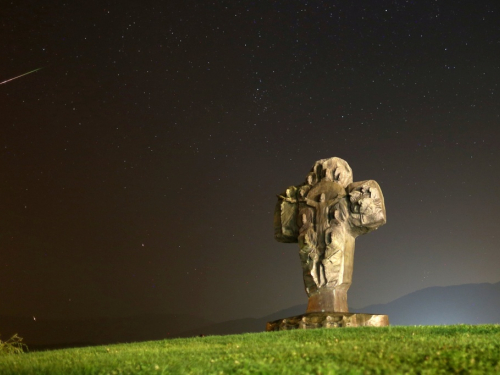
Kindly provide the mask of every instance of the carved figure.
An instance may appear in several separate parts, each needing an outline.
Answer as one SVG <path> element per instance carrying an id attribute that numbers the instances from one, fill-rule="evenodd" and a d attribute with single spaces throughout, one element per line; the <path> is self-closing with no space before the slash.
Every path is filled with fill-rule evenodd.
<path id="1" fill-rule="evenodd" d="M 275 234 L 276 238 L 280 238 L 280 242 L 297 242 L 297 234 L 298 230 L 297 223 L 297 214 L 298 206 L 296 197 L 297 193 L 297 187 L 293 186 L 287 188 L 284 194 L 278 195 L 278 205 L 275 210 L 275 224 L 277 220 L 280 224 L 279 228 L 275 226 Z"/>
<path id="2" fill-rule="evenodd" d="M 347 293 L 352 281 L 355 238 L 359 235 L 369 233 L 387 222 L 383 195 L 377 182 L 371 180 L 353 182 L 352 170 L 345 160 L 334 157 L 317 161 L 308 175 L 303 185 L 289 187 L 283 194 L 279 194 L 275 212 L 275 238 L 281 242 L 298 242 L 300 247 L 299 256 L 302 265 L 305 289 L 309 297 L 307 313 L 324 312 L 348 312 Z M 344 322 L 338 326 L 349 323 Z"/>

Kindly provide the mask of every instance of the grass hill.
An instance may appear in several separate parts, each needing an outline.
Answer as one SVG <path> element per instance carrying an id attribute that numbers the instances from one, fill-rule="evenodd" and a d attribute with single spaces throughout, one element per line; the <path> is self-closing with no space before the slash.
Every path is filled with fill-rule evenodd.
<path id="1" fill-rule="evenodd" d="M 300 330 L 182 339 L 175 339 L 128 344 L 69 349 L 0 356 L 0 373 L 4 375 L 55 374 L 231 374 L 372 374 L 388 373 L 425 374 L 469 373 L 486 374 L 500 373 L 500 325 L 484 325 L 478 326 L 458 325 L 456 326 L 386 327 L 378 328 L 366 327 L 331 329 Z"/>

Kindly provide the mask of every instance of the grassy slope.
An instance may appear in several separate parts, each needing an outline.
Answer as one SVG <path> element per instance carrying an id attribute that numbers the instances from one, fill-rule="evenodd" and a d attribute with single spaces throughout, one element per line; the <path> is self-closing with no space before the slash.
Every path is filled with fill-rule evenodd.
<path id="1" fill-rule="evenodd" d="M 500 325 L 484 325 L 478 326 L 458 325 L 454 326 L 425 326 L 419 327 L 355 328 L 303 330 L 183 339 L 175 339 L 140 343 L 38 352 L 0 357 L 0 374 L 11 374 L 161 374 L 192 373 L 196 374 L 245 373 L 276 373 L 295 374 L 299 373 L 344 374 L 411 373 L 428 374 L 469 373 L 500 373 Z"/>

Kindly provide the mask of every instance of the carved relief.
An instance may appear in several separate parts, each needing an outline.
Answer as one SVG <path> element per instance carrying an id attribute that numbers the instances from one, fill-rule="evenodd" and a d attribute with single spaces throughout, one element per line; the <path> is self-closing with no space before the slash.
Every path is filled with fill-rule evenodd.
<path id="1" fill-rule="evenodd" d="M 352 170 L 345 160 L 335 157 L 331 158 L 318 160 L 314 165 L 313 170 L 316 174 L 320 180 L 333 181 L 338 183 L 344 188 L 354 181 L 353 180 Z"/>
<path id="2" fill-rule="evenodd" d="M 322 261 L 325 272 L 327 276 L 327 281 L 326 285 L 329 287 L 334 287 L 341 284 L 343 280 L 344 262 L 345 228 L 342 221 L 335 218 L 333 218 L 330 222 L 329 228 L 325 231 L 325 239 L 326 247 L 323 259 Z M 339 211 L 335 211 L 336 215 Z"/>
<path id="3" fill-rule="evenodd" d="M 299 256 L 301 261 L 305 286 L 307 292 L 316 290 L 319 283 L 316 271 L 319 258 L 319 252 L 317 244 L 317 234 L 314 229 L 313 218 L 313 213 L 311 209 L 305 208 L 300 211 L 301 223 L 298 240 L 300 249 L 299 252 Z"/>
<path id="4" fill-rule="evenodd" d="M 304 184 L 290 187 L 282 194 L 278 196 L 278 202 L 275 213 L 275 238 L 281 242 L 299 242 L 299 256 L 302 265 L 305 289 L 309 297 L 308 312 L 323 311 L 337 311 L 348 312 L 347 301 L 347 291 L 351 285 L 353 266 L 355 237 L 376 229 L 387 222 L 382 192 L 378 184 L 372 180 L 353 183 L 352 169 L 344 160 L 335 157 L 316 161 Z M 346 322 L 336 322 L 340 325 L 349 324 Z"/>
<path id="5" fill-rule="evenodd" d="M 282 194 L 278 195 L 278 202 L 275 211 L 274 223 L 275 231 L 275 238 L 281 242 L 297 242 L 298 231 L 297 222 L 297 213 L 298 209 L 297 198 L 297 187 L 291 186 Z"/>
<path id="6" fill-rule="evenodd" d="M 358 234 L 364 234 L 376 229 L 386 222 L 385 206 L 383 196 L 378 183 L 372 180 L 367 180 L 350 184 L 347 189 L 349 196 L 349 205 L 351 220 Z"/>

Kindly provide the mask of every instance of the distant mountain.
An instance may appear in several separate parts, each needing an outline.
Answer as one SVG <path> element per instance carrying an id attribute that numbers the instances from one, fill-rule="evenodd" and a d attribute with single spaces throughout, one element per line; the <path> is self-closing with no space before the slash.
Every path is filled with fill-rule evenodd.
<path id="1" fill-rule="evenodd" d="M 268 321 L 304 314 L 308 305 L 304 304 L 291 307 L 261 318 L 247 318 L 218 323 L 194 316 L 177 314 L 163 315 L 147 315 L 122 318 L 106 318 L 79 320 L 49 320 L 20 317 L 0 316 L 0 339 L 6 340 L 16 332 L 22 337 L 31 350 L 143 341 L 179 337 L 188 337 L 202 335 L 222 335 L 264 331 Z M 351 312 L 357 312 L 389 315 L 390 325 L 417 325 L 474 324 L 500 323 L 500 283 L 493 284 L 484 283 L 442 287 L 432 287 L 411 293 L 386 304 L 371 305 Z"/>
<path id="2" fill-rule="evenodd" d="M 411 293 L 386 304 L 371 305 L 360 309 L 352 309 L 351 312 L 379 314 L 389 315 L 390 325 L 427 325 L 472 324 L 500 324 L 500 283 L 493 284 L 484 283 L 442 287 L 431 287 Z M 303 304 L 279 311 L 270 315 L 261 318 L 236 320 L 200 327 L 195 331 L 186 331 L 181 333 L 182 337 L 192 336 L 200 333 L 214 335 L 220 335 L 250 332 L 263 332 L 268 321 L 299 315 L 305 313 L 308 304 Z"/>
<path id="3" fill-rule="evenodd" d="M 368 313 L 389 315 L 390 325 L 433 325 L 468 324 L 500 324 L 500 283 L 493 284 L 483 283 L 479 284 L 471 284 L 443 287 L 431 287 L 411 293 L 386 304 L 372 305 L 356 311 Z"/>
<path id="4" fill-rule="evenodd" d="M 19 317 L 0 316 L 0 339 L 5 340 L 11 337 L 14 333 L 18 333 L 26 344 L 32 349 L 79 346 L 156 340 L 174 337 L 179 337 L 181 332 L 213 324 L 213 322 L 199 317 L 177 314 L 164 315 L 146 315 L 121 318 L 99 318 L 80 320 L 54 320 L 37 318 Z"/>
<path id="5" fill-rule="evenodd" d="M 279 311 L 267 316 L 259 318 L 246 318 L 223 322 L 196 328 L 197 329 L 181 332 L 180 337 L 189 337 L 196 336 L 201 334 L 206 335 L 224 335 L 241 333 L 260 332 L 265 331 L 267 322 L 279 319 L 302 314 L 307 310 L 307 304 L 302 305 L 298 305 Z"/>

